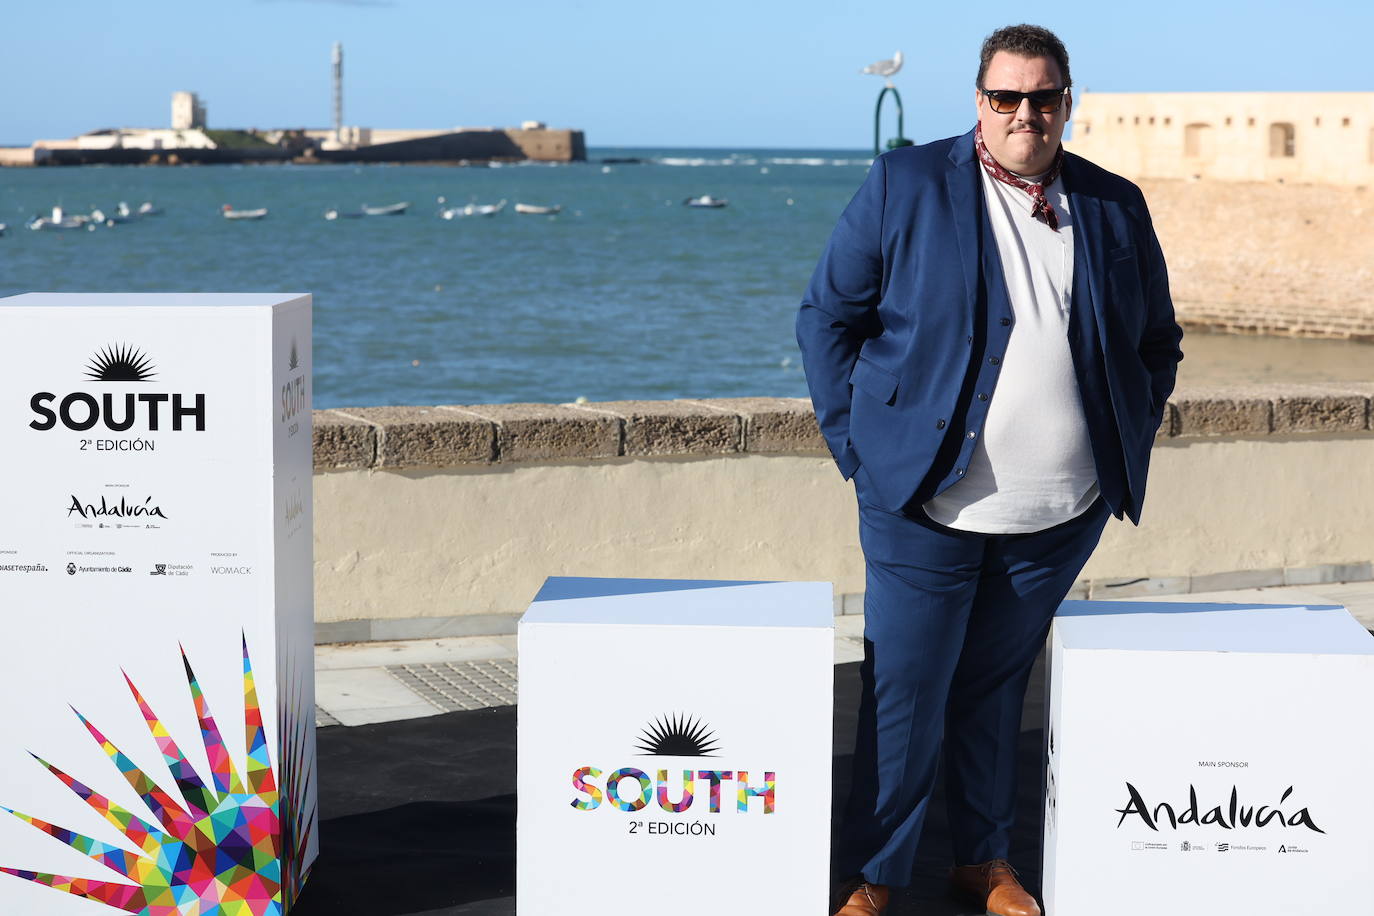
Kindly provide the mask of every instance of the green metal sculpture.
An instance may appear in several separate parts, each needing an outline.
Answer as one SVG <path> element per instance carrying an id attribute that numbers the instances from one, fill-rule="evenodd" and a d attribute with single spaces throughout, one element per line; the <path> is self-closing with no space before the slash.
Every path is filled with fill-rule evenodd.
<path id="1" fill-rule="evenodd" d="M 880 124 L 883 105 L 887 96 L 890 92 L 896 105 L 898 121 L 897 136 L 888 140 L 887 150 L 913 145 L 913 141 L 904 137 L 904 113 L 900 95 L 890 79 L 894 75 L 902 68 L 903 56 L 901 51 L 897 51 L 892 59 L 879 61 L 864 68 L 861 73 L 878 75 L 885 78 L 885 85 L 879 95 L 875 109 L 874 126 L 874 157 L 882 153 Z"/>

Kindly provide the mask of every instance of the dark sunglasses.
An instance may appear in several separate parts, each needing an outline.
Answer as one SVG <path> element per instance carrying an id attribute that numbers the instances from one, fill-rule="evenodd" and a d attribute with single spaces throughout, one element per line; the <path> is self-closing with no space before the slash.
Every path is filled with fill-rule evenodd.
<path id="1" fill-rule="evenodd" d="M 995 90 L 981 89 L 982 93 L 987 97 L 992 110 L 1000 114 L 1011 114 L 1018 110 L 1023 99 L 1029 99 L 1033 109 L 1043 113 L 1051 113 L 1059 110 L 1069 86 L 1058 89 L 1041 90 L 1025 93 L 1008 90 Z"/>

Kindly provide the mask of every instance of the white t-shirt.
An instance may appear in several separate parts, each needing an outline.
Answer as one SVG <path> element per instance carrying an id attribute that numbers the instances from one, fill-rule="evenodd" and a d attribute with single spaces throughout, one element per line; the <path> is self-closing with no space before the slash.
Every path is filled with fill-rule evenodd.
<path id="1" fill-rule="evenodd" d="M 1072 216 L 1061 179 L 1046 188 L 1046 197 L 1059 220 L 1058 232 L 1033 216 L 1031 194 L 997 180 L 980 167 L 986 204 L 1006 280 L 1014 321 L 982 433 L 963 478 L 923 506 L 928 516 L 941 525 L 967 531 L 999 534 L 1036 532 L 1067 521 L 1084 512 L 1098 496 L 1097 477 L 1068 336 L 1072 302 L 1074 251 Z"/>

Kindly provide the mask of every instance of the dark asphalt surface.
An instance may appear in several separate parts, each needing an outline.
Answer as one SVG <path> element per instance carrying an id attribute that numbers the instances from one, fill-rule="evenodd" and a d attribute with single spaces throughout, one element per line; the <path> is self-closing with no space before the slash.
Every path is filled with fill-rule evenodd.
<path id="1" fill-rule="evenodd" d="M 516 709 L 504 707 L 352 728 L 332 727 L 319 731 L 321 854 L 293 916 L 468 916 L 510 916 L 514 915 Z M 1028 887 L 1038 892 L 1040 845 L 1040 767 L 1044 712 L 1044 659 L 1037 663 L 1026 700 L 1021 737 L 1020 800 L 1012 857 Z M 911 887 L 894 901 L 888 916 L 966 916 L 970 911 L 947 900 L 943 878 L 949 863 L 949 839 L 941 796 L 931 807 Z M 859 682 L 857 663 L 835 668 L 834 793 L 836 811 L 847 796 Z"/>

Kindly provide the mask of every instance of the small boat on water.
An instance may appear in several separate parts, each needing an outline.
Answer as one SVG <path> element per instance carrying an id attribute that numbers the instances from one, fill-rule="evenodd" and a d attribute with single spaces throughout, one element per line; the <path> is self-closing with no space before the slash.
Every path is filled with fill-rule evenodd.
<path id="1" fill-rule="evenodd" d="M 67 216 L 61 206 L 54 206 L 50 217 L 35 216 L 26 223 L 29 229 L 38 231 L 45 230 L 71 230 L 85 228 L 95 229 L 86 215 Z"/>
<path id="2" fill-rule="evenodd" d="M 506 198 L 495 204 L 482 204 L 470 203 L 461 207 L 443 208 L 438 212 L 440 217 L 447 220 L 464 217 L 475 216 L 493 216 L 501 212 L 506 206 Z"/>
<path id="3" fill-rule="evenodd" d="M 133 213 L 125 202 L 120 201 L 114 213 L 108 215 L 101 209 L 93 209 L 90 214 L 90 220 L 97 224 L 108 226 L 133 222 L 139 218 L 137 214 Z"/>
<path id="4" fill-rule="evenodd" d="M 695 197 L 686 198 L 682 203 L 686 206 L 696 208 L 709 208 L 714 209 L 723 208 L 728 205 L 728 200 L 723 198 L 715 198 L 708 194 Z"/>
<path id="5" fill-rule="evenodd" d="M 402 202 L 384 206 L 374 207 L 364 204 L 361 209 L 362 215 L 371 216 L 403 215 L 407 210 L 410 205 L 409 202 Z"/>
<path id="6" fill-rule="evenodd" d="M 555 215 L 561 212 L 563 206 L 559 205 L 552 205 L 548 206 L 527 204 L 517 202 L 514 207 L 516 214 L 543 215 Z"/>
<path id="7" fill-rule="evenodd" d="M 224 204 L 221 211 L 224 218 L 234 220 L 259 220 L 265 217 L 268 213 L 267 208 L 261 208 L 246 210 L 235 210 L 231 204 Z"/>
<path id="8" fill-rule="evenodd" d="M 139 216 L 149 216 L 162 215 L 164 211 L 161 207 L 157 207 L 150 201 L 146 201 L 140 204 L 137 212 Z"/>

